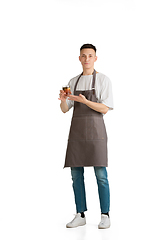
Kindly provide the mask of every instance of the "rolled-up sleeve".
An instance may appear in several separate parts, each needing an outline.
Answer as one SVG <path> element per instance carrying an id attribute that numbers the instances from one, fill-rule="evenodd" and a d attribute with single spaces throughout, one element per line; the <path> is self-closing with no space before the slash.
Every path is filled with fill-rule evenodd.
<path id="1" fill-rule="evenodd" d="M 108 108 L 109 106 L 109 110 L 113 110 L 114 106 L 113 105 L 113 98 L 112 89 L 112 85 L 110 79 L 107 77 L 105 77 L 102 87 L 101 91 L 100 102 L 107 106 Z"/>

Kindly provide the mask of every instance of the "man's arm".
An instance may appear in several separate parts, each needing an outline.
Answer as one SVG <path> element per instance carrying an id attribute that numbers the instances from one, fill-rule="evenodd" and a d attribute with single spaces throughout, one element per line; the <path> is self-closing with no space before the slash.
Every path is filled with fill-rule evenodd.
<path id="1" fill-rule="evenodd" d="M 67 97 L 65 92 L 62 90 L 60 90 L 60 94 L 58 95 L 61 96 L 57 99 L 61 100 L 61 102 L 60 107 L 63 113 L 67 113 L 65 112 L 69 111 L 68 105 L 67 105 L 66 101 Z"/>
<path id="2" fill-rule="evenodd" d="M 87 100 L 86 103 L 86 105 L 94 110 L 99 112 L 105 114 L 108 112 L 109 109 L 110 108 L 105 105 L 101 103 L 98 103 Z"/>
<path id="3" fill-rule="evenodd" d="M 60 107 L 63 113 L 66 113 L 69 109 L 67 104 L 66 101 L 61 101 Z"/>
<path id="4" fill-rule="evenodd" d="M 77 101 L 87 105 L 89 107 L 96 111 L 100 112 L 104 114 L 106 114 L 108 111 L 109 109 L 110 108 L 105 105 L 101 103 L 98 103 L 87 100 L 81 93 L 79 96 L 71 95 L 69 95 L 69 100 Z"/>

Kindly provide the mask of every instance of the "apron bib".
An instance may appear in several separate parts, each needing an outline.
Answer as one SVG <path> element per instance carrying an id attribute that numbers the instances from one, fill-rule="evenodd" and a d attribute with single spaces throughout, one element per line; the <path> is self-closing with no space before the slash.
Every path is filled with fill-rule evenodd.
<path id="1" fill-rule="evenodd" d="M 69 135 L 64 167 L 74 167 L 97 166 L 101 166 L 108 167 L 107 141 L 107 135 L 104 122 L 102 113 L 96 111 L 90 108 L 84 104 L 74 101 L 74 108 Z M 81 94 L 85 96 L 89 100 L 93 102 L 98 102 L 95 93 L 95 88 L 96 72 L 94 69 L 92 85 L 92 90 L 81 91 L 77 91 L 76 88 L 79 80 L 83 73 L 78 78 L 74 88 L 74 95 L 78 95 Z"/>

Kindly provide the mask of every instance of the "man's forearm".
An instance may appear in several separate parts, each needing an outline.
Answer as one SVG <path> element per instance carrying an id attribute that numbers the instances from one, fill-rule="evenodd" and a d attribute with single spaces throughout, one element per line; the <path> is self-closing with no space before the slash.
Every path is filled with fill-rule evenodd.
<path id="1" fill-rule="evenodd" d="M 65 102 L 61 101 L 60 107 L 63 113 L 66 113 L 69 109 L 67 104 L 65 100 Z"/>
<path id="2" fill-rule="evenodd" d="M 87 100 L 85 103 L 86 105 L 96 111 L 100 112 L 104 114 L 106 114 L 109 108 L 110 107 L 108 107 L 105 105 L 101 103 L 98 103 Z"/>
<path id="3" fill-rule="evenodd" d="M 87 100 L 86 97 L 81 94 L 78 95 L 80 96 L 71 95 L 70 94 L 68 99 L 74 101 L 80 102 L 87 105 L 87 106 L 96 111 L 100 112 L 104 114 L 106 114 L 109 108 L 110 107 L 108 107 L 105 105 L 101 103 L 98 103 Z"/>

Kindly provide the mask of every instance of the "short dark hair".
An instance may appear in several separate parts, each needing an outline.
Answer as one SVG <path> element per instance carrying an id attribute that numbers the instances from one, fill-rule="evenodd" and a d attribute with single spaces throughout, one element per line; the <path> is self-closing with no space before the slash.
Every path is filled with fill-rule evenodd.
<path id="1" fill-rule="evenodd" d="M 90 48 L 94 50 L 96 53 L 96 47 L 94 45 L 90 44 L 85 44 L 81 46 L 80 51 L 83 49 Z"/>

